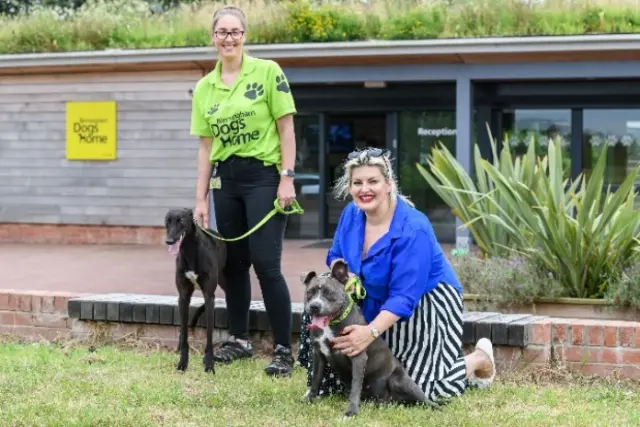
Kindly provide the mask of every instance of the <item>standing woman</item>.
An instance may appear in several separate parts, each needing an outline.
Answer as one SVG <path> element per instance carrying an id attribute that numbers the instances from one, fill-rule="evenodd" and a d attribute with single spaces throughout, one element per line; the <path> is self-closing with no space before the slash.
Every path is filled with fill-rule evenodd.
<path id="1" fill-rule="evenodd" d="M 207 191 L 212 190 L 218 232 L 229 239 L 242 235 L 259 222 L 273 207 L 274 200 L 278 198 L 282 207 L 290 205 L 295 199 L 293 180 L 296 148 L 293 121 L 296 108 L 288 83 L 279 65 L 273 61 L 251 57 L 243 51 L 247 27 L 244 13 L 237 7 L 223 7 L 214 13 L 212 29 L 213 42 L 218 52 L 218 60 L 214 70 L 199 81 L 194 88 L 192 105 L 191 134 L 200 137 L 198 161 L 195 220 L 208 227 Z M 246 239 L 228 243 L 228 259 L 225 272 L 228 285 L 226 293 L 230 337 L 215 354 L 215 360 L 228 364 L 237 359 L 250 357 L 254 354 L 248 334 L 251 293 L 249 268 L 253 266 L 259 281 L 274 337 L 274 353 L 272 363 L 266 367 L 266 373 L 271 376 L 291 373 L 293 362 L 291 339 L 292 318 L 290 293 L 281 271 L 281 259 L 286 217 L 278 213 Z"/>

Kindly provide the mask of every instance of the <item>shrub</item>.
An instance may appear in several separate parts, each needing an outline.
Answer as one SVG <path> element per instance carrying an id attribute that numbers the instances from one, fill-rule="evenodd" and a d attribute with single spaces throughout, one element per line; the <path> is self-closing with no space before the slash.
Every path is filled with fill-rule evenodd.
<path id="1" fill-rule="evenodd" d="M 362 40 L 373 34 L 367 34 L 366 20 L 362 19 L 356 12 L 341 6 L 322 5 L 314 8 L 309 1 L 291 2 L 286 8 L 286 23 L 284 28 L 288 37 L 294 42 L 321 42 L 344 41 Z"/>
<path id="2" fill-rule="evenodd" d="M 16 16 L 22 13 L 28 13 L 41 7 L 50 8 L 56 8 L 66 10 L 76 10 L 82 7 L 88 0 L 0 0 L 0 15 Z M 183 4 L 195 3 L 199 0 L 149 0 L 148 3 L 151 9 L 158 12 L 168 10 L 172 8 L 178 7 Z"/>
<path id="3" fill-rule="evenodd" d="M 29 13 L 34 10 L 42 7 L 58 9 L 76 9 L 82 6 L 86 0 L 0 0 L 0 15 L 16 16 L 22 13 Z"/>
<path id="4" fill-rule="evenodd" d="M 603 298 L 610 286 L 620 279 L 623 270 L 639 260 L 640 210 L 635 208 L 635 182 L 640 170 L 640 165 L 631 170 L 624 181 L 614 193 L 610 187 L 603 190 L 607 150 L 605 146 L 589 177 L 581 175 L 572 183 L 562 175 L 564 171 L 562 150 L 559 143 L 550 140 L 546 157 L 538 158 L 532 143 L 526 155 L 511 163 L 507 143 L 501 154 L 502 163 L 475 157 L 480 191 L 476 190 L 472 181 L 445 147 L 434 149 L 433 159 L 446 159 L 440 162 L 432 161 L 432 175 L 423 170 L 428 182 L 443 198 L 460 218 L 472 229 L 473 235 L 488 238 L 495 234 L 500 243 L 484 240 L 482 248 L 487 253 L 496 252 L 500 248 L 521 256 L 549 272 L 563 284 L 563 297 Z"/>
<path id="5" fill-rule="evenodd" d="M 405 13 L 398 13 L 389 17 L 382 25 L 379 34 L 380 38 L 391 40 L 414 39 L 430 39 L 437 38 L 444 33 L 448 23 L 449 15 L 446 8 L 436 4 L 432 6 L 414 8 Z"/>
<path id="6" fill-rule="evenodd" d="M 562 284 L 548 271 L 526 258 L 517 255 L 513 255 L 505 258 L 495 257 L 482 259 L 470 256 L 454 256 L 451 262 L 467 294 L 478 294 L 481 298 L 480 303 L 493 303 L 503 307 L 518 304 L 530 304 L 539 298 L 554 298 L 562 295 Z"/>
<path id="7" fill-rule="evenodd" d="M 589 0 L 529 2 L 518 0 L 336 0 L 237 0 L 236 4 L 243 8 L 249 20 L 248 43 L 294 43 L 365 40 L 369 39 L 388 40 L 492 36 L 589 34 L 598 33 L 640 33 L 640 9 L 631 0 Z M 0 53 L 66 51 L 92 49 L 206 46 L 210 44 L 210 27 L 213 11 L 227 1 L 163 0 L 102 1 L 98 0 L 0 0 Z M 141 14 L 129 14 L 132 4 Z M 95 24 L 99 30 L 94 31 L 89 25 Z"/>
<path id="8" fill-rule="evenodd" d="M 639 253 L 640 210 L 635 208 L 636 193 L 634 186 L 640 167 L 636 167 L 630 171 L 624 181 L 614 193 L 609 185 L 604 191 L 604 172 L 607 155 L 607 146 L 602 152 L 588 179 L 582 174 L 570 185 L 562 176 L 563 166 L 562 151 L 559 144 L 550 141 L 548 157 L 538 160 L 537 166 L 541 172 L 537 184 L 529 187 L 503 176 L 493 165 L 482 159 L 483 167 L 494 182 L 499 193 L 518 218 L 515 222 L 513 218 L 477 212 L 482 216 L 505 227 L 511 237 L 518 242 L 514 249 L 552 272 L 564 285 L 566 296 L 584 298 L 603 298 L 608 286 L 619 279 L 623 269 L 637 261 Z"/>
<path id="9" fill-rule="evenodd" d="M 464 168 L 450 151 L 442 144 L 438 144 L 429 157 L 427 163 L 428 169 L 417 163 L 417 169 L 427 182 L 429 186 L 452 210 L 453 214 L 459 218 L 469 230 L 478 246 L 485 255 L 498 257 L 510 255 L 510 250 L 516 243 L 513 238 L 502 225 L 484 217 L 477 212 L 489 215 L 498 215 L 509 216 L 518 221 L 516 213 L 496 191 L 494 182 L 483 167 L 483 159 L 478 146 L 474 144 L 474 165 L 475 179 L 468 175 Z M 498 156 L 496 142 L 490 135 L 490 141 L 493 157 L 493 166 L 504 176 L 515 182 L 530 186 L 537 182 L 540 171 L 536 167 L 535 143 L 529 144 L 526 157 L 513 157 L 509 144 L 505 142 Z M 491 136 L 490 128 L 486 128 Z M 495 199 L 489 199 L 490 194 Z"/>
<path id="10" fill-rule="evenodd" d="M 640 312 L 640 264 L 635 264 L 624 269 L 619 280 L 611 284 L 606 295 L 606 299 L 610 302 L 619 307 L 626 308 L 630 308 Z"/>

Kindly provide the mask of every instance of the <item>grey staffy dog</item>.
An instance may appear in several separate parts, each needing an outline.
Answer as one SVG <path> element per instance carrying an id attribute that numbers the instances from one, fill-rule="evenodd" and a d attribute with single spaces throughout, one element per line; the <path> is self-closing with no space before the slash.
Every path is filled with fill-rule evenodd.
<path id="1" fill-rule="evenodd" d="M 371 400 L 377 403 L 422 404 L 437 406 L 428 400 L 422 390 L 407 373 L 397 358 L 392 353 L 387 343 L 379 336 L 363 351 L 355 357 L 350 357 L 337 350 L 333 350 L 330 340 L 336 337 L 347 325 L 368 325 L 359 307 L 345 289 L 349 277 L 347 265 L 341 261 L 337 261 L 330 272 L 319 275 L 314 271 L 303 273 L 301 278 L 305 286 L 305 310 L 312 319 L 308 327 L 313 343 L 313 361 L 311 385 L 307 394 L 307 401 L 312 403 L 318 395 L 324 369 L 327 363 L 345 386 L 349 402 L 345 416 L 350 417 L 358 414 L 361 400 Z"/>

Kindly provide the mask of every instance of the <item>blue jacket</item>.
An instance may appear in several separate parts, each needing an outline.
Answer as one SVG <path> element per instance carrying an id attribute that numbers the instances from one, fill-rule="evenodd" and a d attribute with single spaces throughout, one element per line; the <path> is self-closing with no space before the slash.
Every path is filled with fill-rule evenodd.
<path id="1" fill-rule="evenodd" d="M 359 276 L 367 293 L 362 309 L 367 322 L 371 322 L 382 310 L 386 310 L 400 317 L 401 322 L 409 319 L 423 296 L 435 288 L 440 281 L 452 285 L 461 295 L 463 291 L 456 274 L 443 253 L 434 233 L 431 223 L 423 213 L 413 208 L 399 197 L 389 231 L 372 246 L 364 259 L 361 258 L 364 240 L 365 222 L 365 214 L 357 208 L 354 202 L 349 203 L 342 212 L 332 244 L 326 259 L 328 267 L 335 258 L 344 258 L 351 272 Z"/>

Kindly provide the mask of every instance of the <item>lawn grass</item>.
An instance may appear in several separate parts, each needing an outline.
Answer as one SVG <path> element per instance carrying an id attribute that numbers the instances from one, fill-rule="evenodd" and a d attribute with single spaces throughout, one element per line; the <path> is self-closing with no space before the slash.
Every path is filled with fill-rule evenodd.
<path id="1" fill-rule="evenodd" d="M 67 346 L 50 344 L 9 342 L 0 346 L 0 426 L 137 426 L 328 426 L 344 424 L 342 414 L 346 406 L 345 401 L 336 397 L 326 398 L 314 405 L 303 404 L 302 397 L 306 390 L 305 373 L 299 367 L 289 379 L 270 379 L 262 372 L 267 360 L 257 359 L 230 365 L 218 365 L 215 376 L 203 374 L 200 355 L 192 352 L 192 364 L 185 374 L 176 373 L 173 366 L 178 357 L 172 352 L 108 345 L 90 351 L 86 345 Z M 360 415 L 346 424 L 353 426 L 538 426 L 547 425 L 578 426 L 609 426 L 640 425 L 640 388 L 639 384 L 611 381 L 541 379 L 540 375 L 526 376 L 500 377 L 492 390 L 470 390 L 439 412 L 418 408 L 389 407 L 376 409 L 367 404 L 363 405 Z"/>
<path id="2" fill-rule="evenodd" d="M 521 0 L 239 0 L 232 3 L 244 8 L 248 23 L 247 43 L 294 43 L 369 40 L 389 40 L 505 36 L 561 35 L 640 32 L 640 4 L 635 0 L 546 0 L 542 2 L 528 2 Z M 211 40 L 210 28 L 213 12 L 226 1 L 189 1 L 164 13 L 155 13 L 146 0 L 89 0 L 83 7 L 76 11 L 60 8 L 39 8 L 18 17 L 0 17 L 0 53 L 50 52 L 88 50 L 208 46 Z"/>

